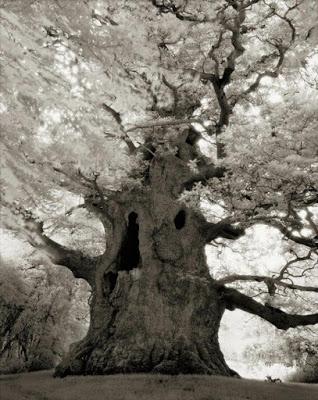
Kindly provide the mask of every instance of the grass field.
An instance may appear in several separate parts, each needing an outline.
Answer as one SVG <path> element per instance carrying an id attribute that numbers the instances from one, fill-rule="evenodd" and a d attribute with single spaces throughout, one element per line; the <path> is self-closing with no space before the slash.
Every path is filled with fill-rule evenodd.
<path id="1" fill-rule="evenodd" d="M 7 400 L 318 400 L 318 385 L 272 383 L 260 381 L 210 376 L 186 375 L 171 376 L 157 375 L 124 375 L 102 376 L 70 377 L 60 379 L 52 377 L 52 371 L 37 372 L 11 375 L 4 375 L 0 377 L 0 400 Z"/>

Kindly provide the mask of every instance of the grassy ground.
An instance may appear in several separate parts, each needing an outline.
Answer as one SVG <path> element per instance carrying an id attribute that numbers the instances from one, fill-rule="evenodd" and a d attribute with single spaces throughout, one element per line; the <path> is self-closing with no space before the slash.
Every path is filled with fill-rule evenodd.
<path id="1" fill-rule="evenodd" d="M 64 379 L 52 379 L 52 371 L 37 372 L 4 376 L 0 376 L 0 400 L 7 400 L 143 400 L 286 400 L 318 400 L 318 385 L 292 384 L 280 384 L 251 380 L 205 376 L 193 376 L 133 375 L 97 376 L 77 377 L 68 377 Z"/>

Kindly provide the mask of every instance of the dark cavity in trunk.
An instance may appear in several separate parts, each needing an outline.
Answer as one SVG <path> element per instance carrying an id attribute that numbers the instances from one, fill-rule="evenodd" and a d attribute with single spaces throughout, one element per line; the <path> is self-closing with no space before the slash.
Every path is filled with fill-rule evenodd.
<path id="1" fill-rule="evenodd" d="M 120 253 L 121 255 L 118 271 L 129 271 L 139 266 L 140 261 L 139 240 L 139 225 L 137 221 L 139 216 L 135 212 L 131 212 L 128 217 L 128 223 L 127 232 L 122 245 Z"/>
<path id="2" fill-rule="evenodd" d="M 186 214 L 184 210 L 180 210 L 176 216 L 174 220 L 174 223 L 177 230 L 181 230 L 185 225 L 186 219 Z"/>

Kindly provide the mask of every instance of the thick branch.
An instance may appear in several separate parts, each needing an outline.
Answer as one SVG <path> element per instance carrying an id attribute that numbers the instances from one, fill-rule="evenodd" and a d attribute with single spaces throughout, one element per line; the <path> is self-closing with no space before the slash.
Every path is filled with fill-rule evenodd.
<path id="1" fill-rule="evenodd" d="M 220 178 L 224 176 L 225 171 L 226 171 L 224 167 L 218 167 L 213 164 L 209 164 L 201 167 L 198 172 L 185 182 L 184 187 L 185 189 L 189 190 L 193 187 L 195 183 L 201 182 L 205 182 L 212 178 Z"/>
<path id="2" fill-rule="evenodd" d="M 220 289 L 221 296 L 225 302 L 227 308 L 232 309 L 236 307 L 244 311 L 258 316 L 274 325 L 279 329 L 285 330 L 299 326 L 313 325 L 318 323 L 318 313 L 305 315 L 289 314 L 277 308 L 272 307 L 268 305 L 264 305 L 245 295 L 234 289 L 225 288 L 223 285 Z"/>
<path id="3" fill-rule="evenodd" d="M 71 270 L 75 278 L 80 278 L 85 279 L 88 283 L 93 284 L 94 282 L 94 274 L 99 257 L 89 257 L 85 255 L 80 251 L 68 249 L 65 247 L 46 236 L 43 231 L 43 223 L 37 223 L 31 220 L 27 222 L 27 226 L 30 231 L 40 237 L 41 241 L 39 244 L 32 236 L 31 242 L 35 247 L 44 249 L 51 259 L 54 264 L 62 265 Z"/>
<path id="4" fill-rule="evenodd" d="M 216 238 L 221 237 L 232 240 L 235 240 L 245 234 L 245 230 L 239 227 L 232 226 L 229 221 L 226 219 L 216 223 L 212 223 L 206 222 L 202 228 L 203 234 L 207 244 Z"/>
<path id="5" fill-rule="evenodd" d="M 57 264 L 62 265 L 66 267 L 71 270 L 75 278 L 81 278 L 87 281 L 92 284 L 93 282 L 94 273 L 98 258 L 93 258 L 83 255 L 83 253 L 79 251 L 67 249 L 63 246 L 55 242 L 49 238 L 44 235 L 42 237 L 46 247 L 50 252 L 55 254 L 54 262 Z"/>
<path id="6" fill-rule="evenodd" d="M 215 46 L 212 47 L 208 55 L 215 63 L 215 70 L 216 74 L 212 74 L 207 78 L 212 84 L 220 109 L 220 113 L 218 122 L 216 126 L 216 138 L 222 133 L 224 127 L 228 126 L 231 115 L 233 111 L 233 106 L 229 101 L 226 94 L 226 88 L 231 82 L 232 74 L 235 72 L 236 68 L 237 59 L 241 57 L 245 50 L 242 44 L 241 27 L 246 17 L 245 7 L 236 1 L 229 1 L 228 4 L 236 11 L 236 15 L 231 24 L 225 17 L 224 10 L 220 12 L 221 22 L 225 30 L 229 30 L 231 33 L 231 43 L 233 48 L 232 50 L 226 59 L 226 64 L 221 78 L 219 75 L 219 63 L 213 52 L 220 47 L 223 36 L 223 32 L 222 30 L 218 40 Z M 224 144 L 217 142 L 217 152 L 218 158 L 224 158 L 225 155 Z"/>

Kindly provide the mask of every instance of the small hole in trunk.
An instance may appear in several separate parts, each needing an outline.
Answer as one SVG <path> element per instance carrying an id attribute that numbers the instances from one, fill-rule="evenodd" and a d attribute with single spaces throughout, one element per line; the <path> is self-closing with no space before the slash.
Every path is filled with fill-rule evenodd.
<path id="1" fill-rule="evenodd" d="M 185 226 L 186 218 L 186 214 L 184 210 L 180 210 L 176 216 L 174 220 L 174 222 L 176 229 L 180 230 Z"/>

